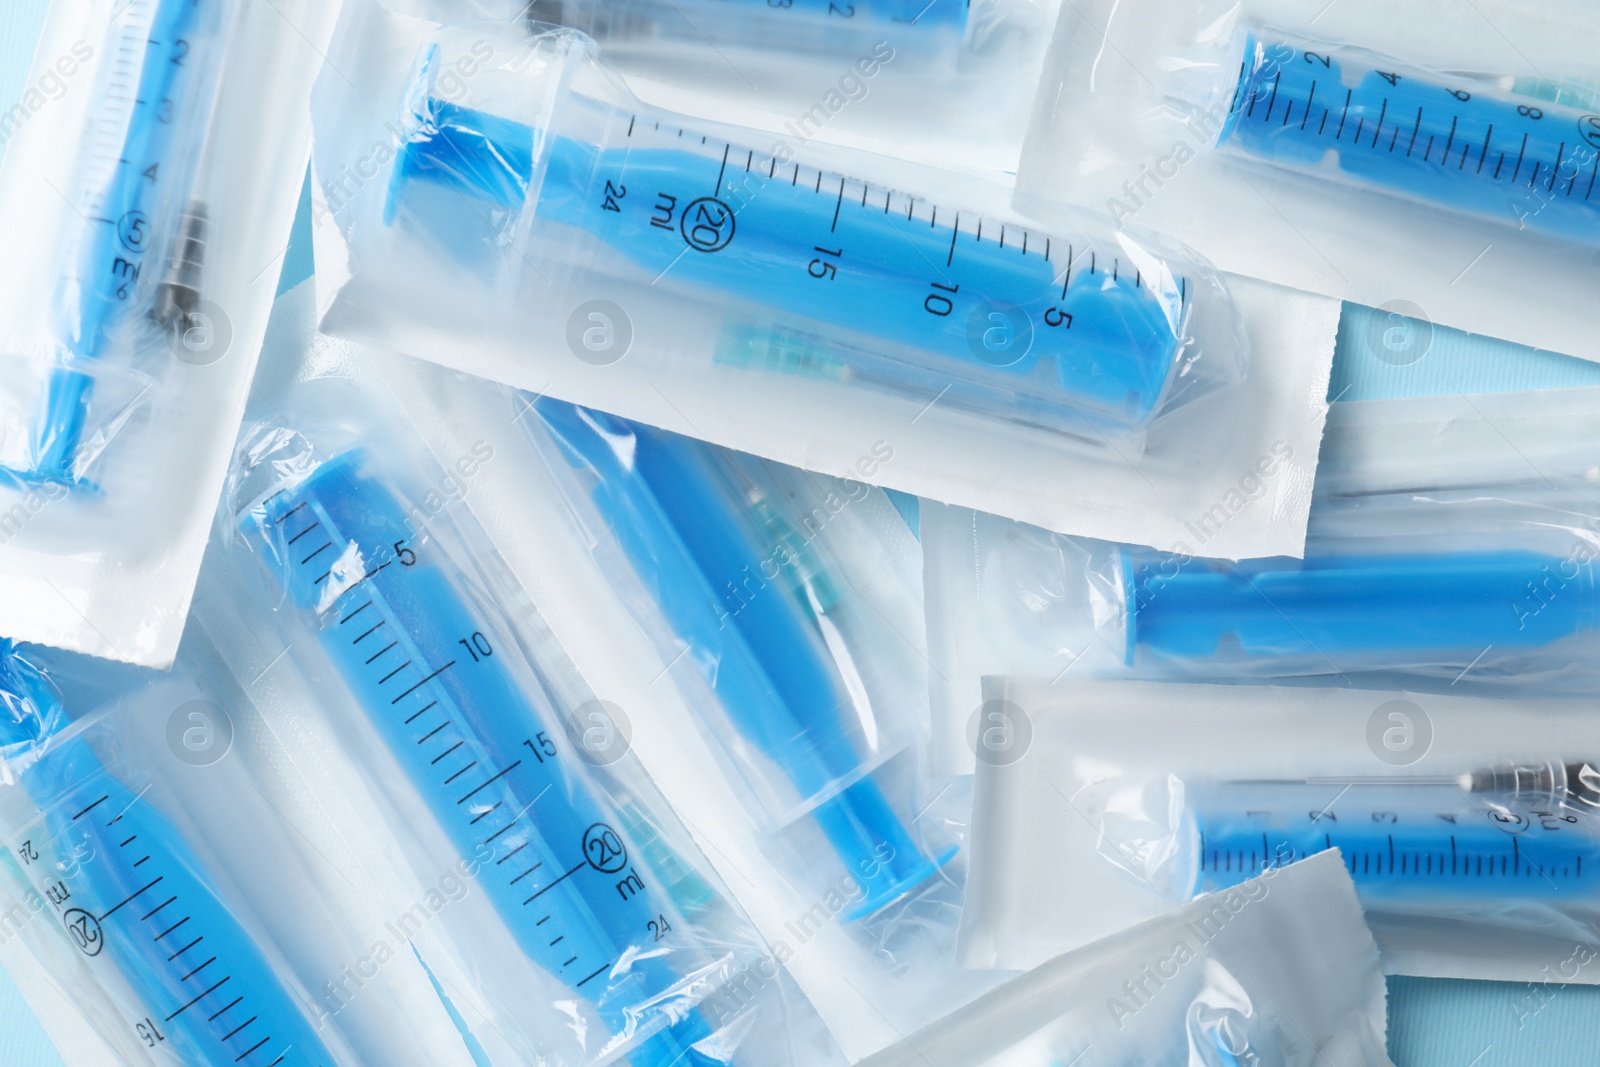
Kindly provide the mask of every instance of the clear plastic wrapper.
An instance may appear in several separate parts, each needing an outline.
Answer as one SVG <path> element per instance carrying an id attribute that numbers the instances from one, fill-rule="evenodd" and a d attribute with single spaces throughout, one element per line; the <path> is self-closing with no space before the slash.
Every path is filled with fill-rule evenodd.
<path id="1" fill-rule="evenodd" d="M 1600 835 L 1596 815 L 1592 715 L 1575 703 L 1491 700 L 1408 692 L 1131 682 L 1079 682 L 995 678 L 986 683 L 986 712 L 1028 739 L 1004 753 L 991 746 L 978 764 L 973 871 L 963 923 L 964 946 L 975 961 L 1016 967 L 1043 952 L 1068 949 L 1205 893 L 1226 892 L 1251 876 L 1313 854 L 1338 848 L 1391 972 L 1515 980 L 1590 944 L 1597 916 L 1590 887 Z M 1571 967 L 1566 980 L 1593 981 Z"/>
<path id="2" fill-rule="evenodd" d="M 870 0 L 854 3 L 802 0 L 785 4 L 716 0 L 537 0 L 485 0 L 467 5 L 455 0 L 379 0 L 394 11 L 446 23 L 488 18 L 572 27 L 595 38 L 641 98 L 666 109 L 696 113 L 709 105 L 723 122 L 778 131 L 789 121 L 789 137 L 868 149 L 1008 181 L 1015 169 L 1059 0 L 922 1 Z M 864 71 L 858 60 L 876 58 Z"/>
<path id="3" fill-rule="evenodd" d="M 627 307 L 653 288 L 679 308 L 701 308 L 697 334 L 655 352 L 642 323 L 633 336 L 634 363 L 703 376 L 799 378 L 894 396 L 897 408 L 931 402 L 967 416 L 1138 452 L 1148 429 L 1187 402 L 1237 383 L 1245 363 L 1236 317 L 1219 279 L 1201 264 L 1122 237 L 1100 241 L 1091 230 L 1049 234 L 816 165 L 790 147 L 756 150 L 768 137 L 647 108 L 599 63 L 591 41 L 568 29 L 510 27 L 499 33 L 484 23 L 444 29 L 425 45 L 410 76 L 396 123 L 402 137 L 386 182 L 355 203 L 353 255 L 362 278 L 406 307 L 414 295 L 443 312 L 439 294 L 461 287 L 461 311 L 506 330 L 534 319 L 562 321 L 601 296 Z M 580 340 L 605 360 L 617 325 L 603 313 L 596 321 L 580 315 Z"/>
<path id="4" fill-rule="evenodd" d="M 9 910 L 7 921 L 67 1000 L 122 1064 L 352 1065 L 367 1062 L 421 1063 L 406 1042 L 412 1027 L 378 1011 L 377 999 L 343 1015 L 332 1011 L 312 983 L 318 964 L 351 947 L 351 938 L 322 892 L 293 831 L 262 793 L 231 730 L 245 721 L 225 694 L 199 686 L 184 663 L 176 675 L 154 681 L 57 653 L 0 643 L 0 829 L 9 859 L 3 874 L 20 906 Z M 68 718 L 67 703 L 94 706 L 94 711 Z"/>
<path id="5" fill-rule="evenodd" d="M 998 976 L 955 966 L 954 943 L 970 797 L 966 783 L 930 774 L 926 762 L 926 671 L 915 538 L 886 494 L 863 483 L 814 475 L 545 398 L 535 398 L 407 358 L 382 353 L 373 357 L 436 456 L 447 462 L 483 440 L 495 453 L 461 488 L 472 511 L 586 673 L 604 672 L 607 698 L 625 712 L 639 758 L 850 1060 L 869 1055 L 993 984 Z"/>
<path id="6" fill-rule="evenodd" d="M 793 875 L 818 890 L 848 875 L 861 889 L 843 917 L 852 923 L 930 895 L 946 898 L 954 885 L 942 874 L 959 848 L 926 821 L 915 823 L 920 709 L 914 695 L 923 671 L 887 618 L 915 609 L 915 591 L 901 585 L 899 611 L 871 601 L 860 591 L 867 568 L 882 567 L 905 574 L 914 557 L 908 531 L 885 497 L 863 484 L 826 479 L 548 398 L 538 398 L 526 421 L 548 461 L 569 463 L 570 505 L 589 531 L 607 530 L 594 551 L 621 572 L 644 625 L 657 633 L 664 664 L 685 663 L 675 676 L 701 699 L 707 724 L 750 793 L 760 821 L 776 834 Z"/>
<path id="7" fill-rule="evenodd" d="M 635 100 L 576 31 L 476 22 L 437 29 L 372 8 L 339 33 L 339 66 L 362 73 L 355 87 L 325 80 L 316 105 L 319 263 L 331 263 L 322 326 L 327 332 L 826 473 L 854 477 L 855 459 L 877 439 L 891 442 L 899 458 L 870 476 L 882 485 L 1032 514 L 1164 543 L 1173 499 L 1224 488 L 1214 457 L 1247 463 L 1274 442 L 1301 443 L 1301 463 L 1314 461 L 1333 306 L 1272 291 L 1236 295 L 1203 263 L 1157 238 L 1109 235 L 1105 220 L 1053 204 L 1028 223 L 1007 212 L 1005 193 L 954 172 L 822 144 L 807 133 L 733 128 Z M 1298 544 L 1300 510 L 1293 503 L 1235 527 L 1240 538 Z M 1133 508 L 1115 497 L 1132 464 L 1152 488 Z M 1065 509 L 1047 491 L 1066 480 L 1102 508 Z M 887 61 L 868 53 L 850 76 L 864 80 Z M 409 69 L 392 58 L 409 47 L 418 50 Z"/>
<path id="8" fill-rule="evenodd" d="M 1278 0 L 1213 0 L 1195 5 L 1153 0 L 1099 0 L 1061 20 L 1019 177 L 1019 189 L 1105 205 L 1117 218 L 1177 234 L 1227 269 L 1376 306 L 1405 296 L 1397 311 L 1593 359 L 1600 355 L 1570 299 L 1594 285 L 1593 249 L 1600 238 L 1600 200 L 1595 199 L 1600 134 L 1589 42 L 1598 26 L 1586 5 L 1498 0 L 1465 25 L 1447 4 L 1416 4 L 1399 13 L 1372 0 L 1316 13 Z"/>
<path id="9" fill-rule="evenodd" d="M 1590 657 L 1597 635 L 1595 560 L 1600 499 L 1587 473 L 1561 474 L 1553 461 L 1519 481 L 1511 463 L 1495 470 L 1476 449 L 1432 462 L 1394 463 L 1393 443 L 1381 446 L 1382 462 L 1364 475 L 1346 465 L 1324 486 L 1312 509 L 1305 556 L 1232 562 L 1069 537 L 980 513 L 934 505 L 921 512 L 937 731 L 946 767 L 970 769 L 972 757 L 964 739 L 984 675 L 1009 673 L 1234 681 L 1274 679 L 1372 688 L 1399 687 L 1517 695 L 1536 684 L 1545 695 L 1571 697 L 1592 691 Z M 1514 465 L 1527 471 L 1527 456 L 1518 453 Z"/>
<path id="10" fill-rule="evenodd" d="M 11 635 L 112 658 L 165 667 L 174 656 L 222 467 L 219 453 L 236 428 L 274 288 L 310 140 L 305 104 L 337 11 L 325 5 L 234 0 L 77 0 L 52 6 L 30 76 L 27 107 L 10 112 L 5 168 L 0 169 L 0 221 L 11 252 L 0 278 L 0 556 L 0 629 Z"/>
<path id="11" fill-rule="evenodd" d="M 787 978 L 743 916 L 727 902 L 687 835 L 655 796 L 607 705 L 579 675 L 464 510 L 439 496 L 440 477 L 368 392 L 369 375 L 343 346 L 313 348 L 305 373 L 314 381 L 292 385 L 242 437 L 218 529 L 226 559 L 203 584 L 201 616 L 233 636 L 219 643 L 245 689 L 275 704 L 305 696 L 321 706 L 319 732 L 335 737 L 348 755 L 320 773 L 315 787 L 330 796 L 361 795 L 344 831 L 385 841 L 371 857 L 375 881 L 393 881 L 402 901 L 400 931 L 429 935 L 419 951 L 494 1062 L 765 1063 L 791 1055 Z M 290 757 L 317 765 L 326 756 L 302 737 Z M 474 469 L 494 456 L 484 447 L 468 458 Z"/>
<path id="12" fill-rule="evenodd" d="M 1038 966 L 863 1063 L 862 1067 L 1064 1064 L 1099 1067 L 1139 1064 L 1151 1067 L 1238 1067 L 1261 1064 L 1390 1067 L 1385 1048 L 1385 987 L 1377 951 L 1346 872 L 1331 853 L 1272 870 Z"/>

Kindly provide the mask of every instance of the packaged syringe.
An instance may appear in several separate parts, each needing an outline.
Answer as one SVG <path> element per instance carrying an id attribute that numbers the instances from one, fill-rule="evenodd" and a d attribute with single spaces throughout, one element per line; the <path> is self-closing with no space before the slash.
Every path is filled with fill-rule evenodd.
<path id="1" fill-rule="evenodd" d="M 418 48 L 410 68 L 373 61 L 359 91 L 328 85 L 317 168 L 330 242 L 351 269 L 330 279 L 324 330 L 811 469 L 1019 513 L 1051 512 L 1049 523 L 1121 528 L 1131 539 L 1166 544 L 1174 517 L 1223 492 L 1256 457 L 1278 446 L 1299 471 L 1314 466 L 1327 308 L 1284 293 L 1235 294 L 1204 262 L 1160 238 L 1119 233 L 1102 218 L 1055 203 L 1030 220 L 1010 211 L 1008 194 L 957 171 L 831 147 L 804 130 L 741 128 L 639 102 L 581 34 L 563 28 L 461 24 L 420 35 L 411 22 L 386 31 Z M 1302 478 L 1285 477 L 1287 502 L 1234 525 L 1243 552 L 1298 540 Z M 1118 497 L 1131 464 L 1151 490 L 1130 507 Z M 1065 479 L 1080 491 L 1081 508 L 1041 505 Z M 878 440 L 895 450 L 897 463 L 857 463 Z M 358 57 L 372 36 L 343 42 Z"/>
<path id="2" fill-rule="evenodd" d="M 1592 885 L 1600 848 L 1592 715 L 1578 702 L 1485 699 L 1400 691 L 996 678 L 985 689 L 974 821 L 974 860 L 962 933 L 969 963 L 1021 967 L 1207 894 L 1224 896 L 1249 878 L 1337 848 L 1392 973 L 1532 981 L 1578 946 L 1592 944 L 1597 913 Z M 1588 981 L 1578 967 L 1560 980 Z M 1015 741 L 1008 747 L 987 743 L 1004 735 Z"/>
<path id="3" fill-rule="evenodd" d="M 705 868 L 687 834 L 654 796 L 631 751 L 627 719 L 579 674 L 460 502 L 461 482 L 496 461 L 495 448 L 483 440 L 441 467 L 416 449 L 356 349 L 326 340 L 308 352 L 286 343 L 283 359 L 308 366 L 338 350 L 341 370 L 305 384 L 278 387 L 241 440 L 217 535 L 229 547 L 202 581 L 200 615 L 219 634 L 218 647 L 245 691 L 285 715 L 291 753 L 344 836 L 361 839 L 362 868 L 387 887 L 403 932 L 479 1042 L 494 1054 L 576 1066 L 621 1057 L 634 1064 L 763 1063 L 781 1053 L 789 1012 L 772 1007 L 790 994 L 781 967 Z"/>
<path id="4" fill-rule="evenodd" d="M 444 1009 L 394 1018 L 407 984 L 423 981 L 417 969 L 403 963 L 374 978 L 374 993 L 355 1006 L 337 1004 L 322 985 L 322 975 L 364 951 L 363 928 L 330 885 L 349 879 L 276 806 L 293 783 L 260 772 L 252 712 L 221 677 L 206 674 L 200 635 L 193 635 L 176 675 L 158 678 L 41 648 L 0 643 L 0 825 L 8 856 L 3 871 L 11 894 L 28 906 L 7 914 L 7 935 L 19 937 L 58 990 L 122 1063 L 155 1065 L 239 1063 L 254 1067 L 344 1067 L 379 1060 L 392 1063 L 463 1062 L 466 1052 L 452 1030 L 443 1045 L 419 1038 L 419 1029 L 442 1022 Z"/>
<path id="5" fill-rule="evenodd" d="M 327 5 L 236 0 L 74 0 L 50 6 L 23 100 L 0 121 L 6 151 L 0 175 L 0 222 L 9 252 L 0 273 L 0 629 L 15 637 L 154 667 L 171 664 L 182 629 L 229 440 L 234 436 L 276 286 L 310 141 L 304 110 L 337 13 Z"/>
<path id="6" fill-rule="evenodd" d="M 1181 238 L 1225 269 L 1452 327 L 1592 359 L 1600 355 L 1580 308 L 1597 281 L 1592 253 L 1600 234 L 1600 186 L 1596 183 L 1600 122 L 1591 45 L 1600 27 L 1589 4 L 1492 0 L 1463 21 L 1447 7 L 1359 0 L 1324 10 L 1275 0 L 1183 2 L 1176 0 L 1097 1 L 1062 14 L 1018 173 L 1019 193 L 1094 203 L 1128 226 L 1153 227 Z M 1376 342 L 1377 356 L 1407 361 Z"/>

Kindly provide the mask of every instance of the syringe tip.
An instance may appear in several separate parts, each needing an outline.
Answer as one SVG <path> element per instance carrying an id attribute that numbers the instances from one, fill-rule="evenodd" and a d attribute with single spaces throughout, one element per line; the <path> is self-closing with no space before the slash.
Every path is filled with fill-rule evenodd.
<path id="1" fill-rule="evenodd" d="M 166 329 L 187 325 L 199 306 L 201 276 L 204 264 L 209 227 L 208 211 L 203 201 L 193 201 L 183 217 L 166 274 L 156 294 L 151 316 Z"/>

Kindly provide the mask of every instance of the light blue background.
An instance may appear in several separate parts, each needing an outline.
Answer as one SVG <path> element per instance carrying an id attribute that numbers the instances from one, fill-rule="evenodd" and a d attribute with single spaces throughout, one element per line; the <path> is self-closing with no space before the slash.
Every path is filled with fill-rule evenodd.
<path id="1" fill-rule="evenodd" d="M 1541 985 L 1392 978 L 1390 982 L 1390 1054 L 1399 1067 L 1588 1067 L 1600 1061 L 1600 987 Z M 1394 317 L 1388 312 L 1348 305 L 1343 310 L 1329 396 L 1340 401 L 1600 385 L 1600 364 L 1533 350 Z M 47 0 L 0 0 L 0 112 L 21 97 Z M 0 968 L 0 1065 L 7 1067 L 60 1067 L 63 1063 L 5 972 Z M 305 189 L 279 288 L 280 292 L 309 277 L 311 270 L 309 189 Z"/>

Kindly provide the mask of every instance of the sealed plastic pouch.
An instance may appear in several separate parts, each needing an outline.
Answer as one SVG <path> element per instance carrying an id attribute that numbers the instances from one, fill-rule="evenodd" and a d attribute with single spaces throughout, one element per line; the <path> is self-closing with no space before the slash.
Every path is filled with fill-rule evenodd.
<path id="1" fill-rule="evenodd" d="M 1305 856 L 1338 848 L 1392 972 L 1517 979 L 1575 944 L 1592 944 L 1597 917 L 1589 884 L 1598 845 L 1590 741 L 1581 707 L 1559 703 L 1507 702 L 1413 693 L 1130 682 L 1049 683 L 993 679 L 987 711 L 1029 731 L 1030 742 L 1017 759 L 979 759 L 976 825 L 994 833 L 978 839 L 962 936 L 973 960 L 1009 966 L 1050 948 L 1075 947 L 1135 919 L 1163 913 L 1200 894 L 1221 892 Z M 1049 883 L 1056 867 L 1074 872 L 1067 898 L 1047 903 L 1031 885 Z M 1053 847 L 1018 850 L 1024 841 L 1042 838 Z M 1045 811 L 1044 794 L 1066 799 Z"/>
<path id="2" fill-rule="evenodd" d="M 34 654 L 6 644 L 0 651 L 4 786 L 0 786 L 0 813 L 18 895 L 37 907 L 18 924 L 26 945 L 106 1045 L 126 1063 L 356 1064 L 373 1055 L 409 1063 L 409 1054 L 371 1032 L 372 1015 L 364 1009 L 334 1018 L 314 988 L 302 937 L 323 938 L 323 949 L 347 949 L 334 912 L 313 887 L 309 869 L 297 860 L 292 835 L 242 770 L 236 751 L 223 774 L 209 768 L 230 755 L 233 717 L 186 677 L 149 683 L 79 663 L 66 665 L 76 700 L 109 687 L 120 696 L 95 713 L 68 719 L 61 694 Z M 187 809 L 198 798 L 229 811 L 227 823 Z M 237 839 L 249 836 L 254 856 L 242 856 Z M 282 907 L 265 904 L 264 896 L 289 904 L 292 928 Z"/>
<path id="3" fill-rule="evenodd" d="M 959 760 L 959 724 L 977 705 L 978 678 L 1007 672 L 1227 680 L 1336 679 L 1345 684 L 1507 692 L 1537 682 L 1553 695 L 1585 692 L 1591 675 L 1584 664 L 1597 630 L 1595 573 L 1597 502 L 1586 459 L 1555 443 L 1536 461 L 1508 446 L 1513 463 L 1493 462 L 1480 448 L 1445 456 L 1462 435 L 1454 431 L 1398 464 L 1387 445 L 1368 455 L 1361 441 L 1347 437 L 1355 452 L 1338 462 L 1313 507 L 1305 556 L 1234 562 L 1069 537 L 980 513 L 932 505 L 922 513 L 930 625 L 940 663 L 936 693 L 947 753 Z M 1422 427 L 1384 418 L 1373 430 L 1399 435 L 1437 432 L 1424 415 Z"/>
<path id="4" fill-rule="evenodd" d="M 949 174 L 912 196 L 918 168 L 749 130 L 733 129 L 639 104 L 595 58 L 592 44 L 576 31 L 478 23 L 442 28 L 424 38 L 414 68 L 373 78 L 370 93 L 391 93 L 389 107 L 329 92 L 318 172 L 352 272 L 324 319 L 326 329 L 571 399 L 586 401 L 602 376 L 642 401 L 659 387 L 744 398 L 794 418 L 844 406 L 857 431 L 932 419 L 1015 446 L 1024 441 L 1119 465 L 1171 419 L 1174 438 L 1229 432 L 1223 411 L 1246 372 L 1245 342 L 1232 299 L 1206 266 L 1153 240 L 1106 236 L 1099 222 L 1078 217 L 1051 231 L 984 212 L 997 201 L 991 189 L 963 207 L 941 199 Z M 468 334 L 480 339 L 469 355 L 457 342 Z M 356 154 L 376 134 L 381 152 Z"/>
<path id="5" fill-rule="evenodd" d="M 166 666 L 174 654 L 204 541 L 204 526 L 222 473 L 217 447 L 233 436 L 273 292 L 309 141 L 303 104 L 336 12 L 324 6 L 236 0 L 138 0 L 128 5 L 78 0 L 52 6 L 30 75 L 29 106 L 10 115 L 0 197 L 11 251 L 0 290 L 0 541 L 1 627 L 8 634 L 119 660 Z"/>
<path id="6" fill-rule="evenodd" d="M 965 784 L 930 773 L 926 763 L 925 686 L 915 539 L 889 497 L 859 481 L 821 477 L 543 397 L 531 397 L 411 359 L 385 354 L 373 357 L 435 455 L 450 463 L 482 440 L 495 458 L 477 467 L 465 491 L 467 503 L 585 673 L 603 674 L 614 718 L 631 724 L 632 750 L 704 848 L 705 853 L 850 1060 L 867 1056 L 994 983 L 995 975 L 965 971 L 954 960 L 955 919 L 962 889 L 969 794 Z"/>
<path id="7" fill-rule="evenodd" d="M 1370 1 L 1310 14 L 1274 0 L 1180 6 L 1160 0 L 1106 0 L 1062 18 L 1019 174 L 1019 190 L 1104 205 L 1120 220 L 1159 228 L 1189 242 L 1225 269 L 1520 342 L 1593 358 L 1593 347 L 1568 304 L 1594 282 L 1588 251 L 1600 237 L 1596 182 L 1600 155 L 1591 60 L 1580 43 L 1594 35 L 1593 13 L 1578 4 L 1537 5 L 1500 0 L 1477 21 L 1442 32 L 1440 11 L 1422 6 L 1397 13 Z M 1520 314 L 1527 300 L 1547 310 L 1543 316 Z"/>
<path id="8" fill-rule="evenodd" d="M 441 284 L 463 267 L 494 272 L 514 323 L 536 306 L 558 315 L 602 291 L 627 299 L 660 284 L 707 309 L 706 350 L 662 353 L 679 371 L 797 375 L 890 393 L 903 400 L 943 393 L 942 403 L 972 414 L 1089 439 L 1137 440 L 1162 411 L 1231 383 L 1243 371 L 1229 305 L 1215 276 L 1121 237 L 1108 243 L 1043 233 L 927 202 L 852 176 L 808 166 L 787 146 L 757 153 L 754 131 L 727 141 L 711 126 L 644 108 L 598 65 L 586 37 L 543 27 L 530 38 L 485 42 L 483 27 L 444 29 L 425 49 L 411 78 L 400 146 L 382 206 L 384 224 L 424 236 L 424 286 Z M 483 65 L 472 79 L 449 77 L 462 63 Z M 557 272 L 576 271 L 566 284 L 552 285 Z"/>
<path id="9" fill-rule="evenodd" d="M 940 1064 L 1078 1063 L 1086 1067 L 1118 1067 L 1127 1063 L 1216 1067 L 1264 1063 L 1388 1066 L 1384 1037 L 1386 992 L 1376 949 L 1338 856 L 1329 854 L 1261 873 L 1225 894 L 1210 895 L 1044 963 L 1002 985 L 864 1063 L 864 1067 Z"/>
<path id="10" fill-rule="evenodd" d="M 719 1062 L 754 1054 L 768 1033 L 749 1013 L 783 992 L 775 967 L 760 996 L 718 999 L 723 984 L 764 960 L 760 944 L 702 871 L 687 837 L 651 794 L 607 705 L 589 690 L 443 485 L 453 484 L 418 460 L 363 389 L 359 358 L 280 398 L 270 409 L 276 418 L 245 433 L 220 523 L 231 552 L 202 590 L 202 615 L 226 634 L 223 651 L 245 690 L 280 708 L 309 699 L 316 708 L 291 756 L 309 766 L 330 762 L 306 737 L 326 733 L 343 752 L 316 776 L 315 789 L 350 809 L 348 829 L 387 843 L 365 855 L 375 880 L 392 882 L 405 930 L 462 1011 L 477 1040 L 501 1054 L 577 1064 L 623 1057 L 632 1063 Z M 486 445 L 469 457 L 472 470 L 494 459 Z M 299 412 L 294 430 L 278 421 L 286 407 Z M 265 627 L 278 638 L 263 646 L 251 637 Z M 336 344 L 315 349 L 316 357 L 346 353 Z M 447 885 L 446 902 L 425 906 Z"/>

